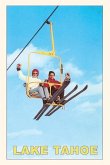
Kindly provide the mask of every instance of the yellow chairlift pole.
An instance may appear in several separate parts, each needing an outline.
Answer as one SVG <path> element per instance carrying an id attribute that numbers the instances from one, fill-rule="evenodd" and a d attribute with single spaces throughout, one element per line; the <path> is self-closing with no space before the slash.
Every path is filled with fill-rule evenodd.
<path id="1" fill-rule="evenodd" d="M 54 53 L 55 56 L 55 52 L 54 41 L 54 37 L 52 25 L 52 22 L 50 22 L 50 31 L 52 44 L 52 50 Z"/>
<path id="2" fill-rule="evenodd" d="M 60 64 L 59 68 L 60 66 L 60 82 L 62 85 L 62 81 L 63 67 L 61 57 L 56 55 L 55 52 L 54 40 L 54 36 L 53 32 L 52 23 L 48 21 L 47 22 L 48 25 L 49 23 L 50 27 L 51 40 L 52 46 L 52 51 L 47 51 L 49 52 L 45 51 L 39 51 L 31 52 L 28 56 L 28 76 L 27 85 L 28 83 L 27 88 L 27 94 L 29 97 L 29 86 L 30 78 L 29 80 L 30 74 L 30 58 L 32 54 L 40 54 L 41 55 L 53 57 L 58 59 Z"/>
<path id="3" fill-rule="evenodd" d="M 53 31 L 52 22 L 47 21 L 47 24 L 50 24 L 50 31 L 51 37 L 52 47 L 52 51 L 54 56 L 59 59 L 60 63 L 60 81 L 62 84 L 62 80 L 63 68 L 61 57 L 57 56 L 56 56 L 55 52 L 54 39 L 54 35 Z"/>

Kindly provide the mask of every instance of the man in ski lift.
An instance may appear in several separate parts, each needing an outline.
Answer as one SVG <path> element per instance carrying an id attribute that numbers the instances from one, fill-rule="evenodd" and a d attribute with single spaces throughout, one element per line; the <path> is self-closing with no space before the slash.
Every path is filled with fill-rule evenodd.
<path id="1" fill-rule="evenodd" d="M 48 79 L 44 81 L 50 83 L 55 83 L 55 84 L 51 86 L 51 95 L 53 96 L 54 93 L 61 87 L 61 83 L 59 81 L 55 80 L 55 72 L 53 71 L 49 71 L 48 75 Z M 58 96 L 55 102 L 57 103 L 61 102 L 60 101 L 64 96 L 64 91 L 59 95 L 61 96 Z M 70 80 L 70 75 L 68 72 L 65 76 L 65 80 L 63 81 L 67 80 Z M 49 84 L 44 83 L 44 87 L 47 87 L 49 91 L 50 94 L 50 88 Z"/>
<path id="2" fill-rule="evenodd" d="M 38 69 L 33 69 L 32 72 L 32 76 L 29 77 L 30 82 L 29 87 L 30 88 L 29 93 L 31 96 L 34 92 L 38 92 L 43 101 L 44 104 L 48 102 L 49 100 L 49 95 L 48 88 L 46 87 L 42 87 L 42 85 L 40 85 L 41 81 L 38 77 L 39 76 L 39 72 Z M 28 76 L 26 76 L 22 73 L 21 68 L 21 64 L 17 64 L 17 69 L 16 67 L 18 74 L 19 78 L 27 83 L 28 81 Z"/>

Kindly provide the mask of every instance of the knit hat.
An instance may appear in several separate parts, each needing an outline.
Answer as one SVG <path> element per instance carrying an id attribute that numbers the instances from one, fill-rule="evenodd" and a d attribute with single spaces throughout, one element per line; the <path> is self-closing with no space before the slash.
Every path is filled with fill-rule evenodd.
<path id="1" fill-rule="evenodd" d="M 33 69 L 32 71 L 32 75 L 34 72 L 37 72 L 38 76 L 39 74 L 39 70 L 37 69 Z"/>

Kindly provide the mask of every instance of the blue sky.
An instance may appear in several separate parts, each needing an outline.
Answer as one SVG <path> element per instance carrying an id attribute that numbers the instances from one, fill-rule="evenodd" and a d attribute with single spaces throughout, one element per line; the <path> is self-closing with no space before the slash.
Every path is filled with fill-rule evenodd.
<path id="1" fill-rule="evenodd" d="M 71 83 L 67 89 L 66 94 L 76 84 L 80 85 L 78 91 L 87 83 L 89 86 L 88 90 L 83 94 L 66 105 L 65 110 L 60 110 L 50 117 L 43 117 L 37 122 L 33 120 L 34 116 L 42 106 L 42 100 L 30 99 L 25 96 L 25 88 L 23 88 L 23 83 L 18 77 L 16 70 L 16 63 L 22 63 L 22 69 L 25 74 L 27 74 L 27 59 L 29 52 L 36 50 L 51 50 L 49 28 L 47 24 L 45 26 L 22 54 L 11 68 L 7 71 L 7 158 L 17 159 L 28 158 L 34 159 L 53 158 L 58 159 L 69 158 L 61 156 L 56 158 L 51 149 L 53 145 L 80 145 L 78 146 L 87 145 L 98 145 L 98 156 L 90 156 L 82 157 L 81 155 L 68 157 L 71 159 L 102 159 L 102 6 L 60 6 L 50 20 L 53 22 L 55 41 L 56 54 L 62 57 L 64 68 L 64 72 L 70 72 L 71 76 Z M 56 6 L 8 6 L 7 9 L 7 67 L 18 54 L 52 11 Z M 22 157 L 13 155 L 12 150 L 14 145 L 16 145 L 20 148 L 24 145 L 48 145 L 50 150 L 51 151 L 47 157 L 25 156 Z M 40 77 L 42 80 L 46 78 L 49 70 L 54 70 L 56 73 L 56 78 L 59 79 L 58 62 L 52 59 L 39 56 L 33 56 L 31 68 L 38 68 L 40 71 Z"/>

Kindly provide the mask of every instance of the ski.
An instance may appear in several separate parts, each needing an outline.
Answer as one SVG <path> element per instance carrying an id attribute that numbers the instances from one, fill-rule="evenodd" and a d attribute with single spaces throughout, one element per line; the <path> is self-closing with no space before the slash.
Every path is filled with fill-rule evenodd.
<path id="1" fill-rule="evenodd" d="M 84 88 L 72 96 L 68 99 L 64 101 L 60 102 L 64 105 L 77 96 L 85 91 L 88 87 L 88 86 L 87 84 Z M 59 106 L 57 107 L 49 113 L 47 114 L 46 115 L 46 116 L 50 116 L 51 115 L 55 112 L 61 107 Z"/>
<path id="2" fill-rule="evenodd" d="M 43 104 L 43 107 L 42 107 L 34 118 L 35 119 L 36 119 L 38 115 L 42 112 L 44 108 L 49 108 L 45 105 L 47 104 Z"/>
<path id="3" fill-rule="evenodd" d="M 50 104 L 51 103 L 56 100 L 57 96 L 61 94 L 64 89 L 69 85 L 70 81 L 69 79 L 68 81 L 64 81 L 62 85 L 59 89 L 60 90 L 56 91 L 50 100 Z M 41 109 L 34 118 L 34 119 L 39 120 L 42 115 L 43 115 L 50 105 L 46 104 L 44 105 L 43 106 Z"/>
<path id="4" fill-rule="evenodd" d="M 77 90 L 78 86 L 77 84 L 71 91 L 60 100 L 59 104 L 60 104 L 69 96 L 75 91 Z M 47 112 L 45 116 L 48 116 L 50 112 L 51 113 L 56 107 L 59 107 L 59 105 L 56 105 L 52 107 L 48 112 L 48 114 Z"/>

